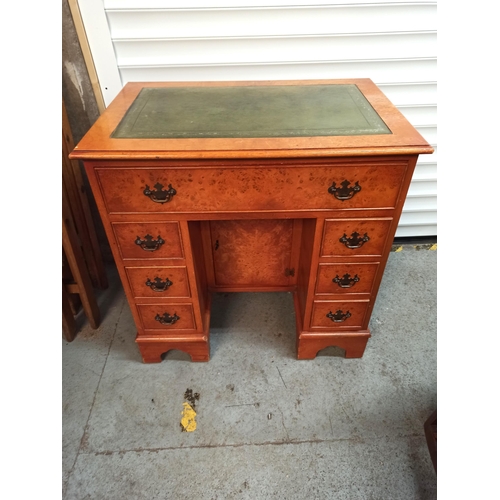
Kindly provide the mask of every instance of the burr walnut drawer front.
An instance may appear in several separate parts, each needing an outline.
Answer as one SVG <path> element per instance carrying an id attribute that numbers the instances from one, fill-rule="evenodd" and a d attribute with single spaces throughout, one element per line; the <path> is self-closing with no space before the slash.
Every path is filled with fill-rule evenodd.
<path id="1" fill-rule="evenodd" d="M 311 329 L 325 329 L 362 328 L 369 302 L 367 299 L 366 301 L 314 301 L 311 320 Z"/>
<path id="2" fill-rule="evenodd" d="M 316 284 L 316 295 L 340 294 L 361 293 L 370 293 L 372 289 L 379 263 L 320 263 L 318 267 L 318 272 Z"/>
<path id="3" fill-rule="evenodd" d="M 303 166 L 288 165 L 281 167 L 255 166 L 251 167 L 243 166 L 204 168 L 110 168 L 99 167 L 95 169 L 108 213 L 186 212 L 198 212 L 279 210 L 308 209 L 391 208 L 395 207 L 406 168 L 406 162 L 379 162 L 372 164 L 353 165 L 338 163 Z"/>
<path id="4" fill-rule="evenodd" d="M 158 298 L 187 298 L 191 297 L 189 283 L 186 267 L 163 266 L 165 267 L 129 267 L 125 268 L 132 291 L 135 298 L 151 297 Z"/>
<path id="5" fill-rule="evenodd" d="M 120 252 L 122 259 L 182 259 L 184 256 L 179 226 L 178 222 L 167 221 L 163 222 L 148 222 L 134 223 L 122 222 L 112 223 L 112 226 Z"/>
<path id="6" fill-rule="evenodd" d="M 372 219 L 329 219 L 325 220 L 322 245 L 321 250 L 321 257 L 350 256 L 372 256 L 377 257 L 382 255 L 392 222 L 392 218 Z"/>
<path id="7" fill-rule="evenodd" d="M 142 324 L 145 329 L 176 330 L 192 330 L 196 329 L 196 325 L 194 316 L 192 304 L 160 303 L 155 305 L 147 304 L 138 304 L 137 307 Z"/>

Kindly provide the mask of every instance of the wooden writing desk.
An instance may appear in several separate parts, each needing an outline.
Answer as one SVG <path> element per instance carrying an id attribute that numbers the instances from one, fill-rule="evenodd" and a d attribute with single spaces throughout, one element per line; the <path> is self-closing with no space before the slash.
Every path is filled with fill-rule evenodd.
<path id="1" fill-rule="evenodd" d="M 160 362 L 162 353 L 175 348 L 189 353 L 193 361 L 209 360 L 210 292 L 287 291 L 294 292 L 298 359 L 313 359 L 320 349 L 333 345 L 346 349 L 346 357 L 361 357 L 370 336 L 368 324 L 418 155 L 434 151 L 369 79 L 352 80 L 252 82 L 128 83 L 69 156 L 83 160 L 138 331 L 136 340 L 145 362 Z"/>

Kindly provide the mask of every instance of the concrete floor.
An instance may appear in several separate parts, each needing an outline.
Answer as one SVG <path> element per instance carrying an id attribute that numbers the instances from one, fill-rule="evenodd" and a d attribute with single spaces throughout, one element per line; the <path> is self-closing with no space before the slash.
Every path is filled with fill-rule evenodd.
<path id="1" fill-rule="evenodd" d="M 281 499 L 436 499 L 436 479 L 423 432 L 423 423 L 436 407 L 436 268 L 437 252 L 408 245 L 398 252 L 391 253 L 371 321 L 372 336 L 362 359 L 344 359 L 336 348 L 329 348 L 311 362 L 295 360 L 295 325 L 291 293 L 214 295 L 211 325 L 211 360 L 207 363 L 192 363 L 181 353 L 171 352 L 161 364 L 143 364 L 134 340 L 136 330 L 115 270 L 110 269 L 111 287 L 98 296 L 103 318 L 101 327 L 94 332 L 81 317 L 82 329 L 73 343 L 63 342 L 62 372 L 63 376 L 63 499 Z M 180 422 L 186 388 L 201 395 L 196 403 L 197 429 L 193 432 L 181 432 Z"/>

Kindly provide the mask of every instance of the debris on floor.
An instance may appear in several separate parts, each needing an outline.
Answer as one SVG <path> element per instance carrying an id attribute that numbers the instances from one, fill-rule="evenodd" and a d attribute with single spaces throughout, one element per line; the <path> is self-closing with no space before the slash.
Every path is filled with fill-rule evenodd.
<path id="1" fill-rule="evenodd" d="M 193 432 L 196 428 L 196 413 L 189 403 L 185 402 L 183 404 L 184 408 L 182 412 L 181 427 L 183 432 Z"/>
<path id="2" fill-rule="evenodd" d="M 200 397 L 199 393 L 193 393 L 192 389 L 187 389 L 183 397 L 189 402 L 184 402 L 183 405 L 184 408 L 182 412 L 181 424 L 181 428 L 183 432 L 193 432 L 196 428 L 196 413 L 195 409 L 196 405 L 196 401 L 198 401 Z"/>

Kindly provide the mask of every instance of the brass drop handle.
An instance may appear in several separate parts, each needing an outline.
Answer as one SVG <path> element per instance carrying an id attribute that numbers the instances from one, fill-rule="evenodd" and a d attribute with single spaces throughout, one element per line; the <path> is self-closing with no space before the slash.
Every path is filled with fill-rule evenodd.
<path id="1" fill-rule="evenodd" d="M 150 198 L 153 202 L 160 203 L 165 203 L 170 201 L 177 192 L 172 186 L 171 184 L 168 185 L 168 189 L 166 190 L 163 189 L 164 186 L 159 182 L 154 185 L 155 190 L 150 189 L 149 185 L 146 185 L 143 194 Z"/>
<path id="2" fill-rule="evenodd" d="M 354 286 L 354 284 L 360 281 L 360 279 L 357 274 L 353 277 L 351 277 L 349 273 L 346 273 L 341 279 L 337 274 L 336 277 L 332 279 L 332 282 L 338 284 L 339 287 L 344 288 L 350 288 Z"/>
<path id="3" fill-rule="evenodd" d="M 358 232 L 353 232 L 349 239 L 345 233 L 339 240 L 342 243 L 348 248 L 353 249 L 361 248 L 364 244 L 370 240 L 366 232 L 362 237 Z"/>
<path id="4" fill-rule="evenodd" d="M 138 235 L 134 243 L 140 246 L 143 250 L 148 251 L 155 251 L 159 249 L 165 242 L 159 235 L 155 241 L 151 235 L 147 234 L 142 240 Z"/>
<path id="5" fill-rule="evenodd" d="M 166 312 L 163 315 L 157 314 L 155 318 L 155 320 L 160 322 L 162 324 L 167 325 L 171 325 L 177 322 L 180 318 L 175 312 L 173 316 Z"/>
<path id="6" fill-rule="evenodd" d="M 162 292 L 167 291 L 169 287 L 173 285 L 173 281 L 172 283 L 167 277 L 163 282 L 160 277 L 155 277 L 153 282 L 148 278 L 146 282 L 145 283 L 146 286 L 150 287 L 153 291 L 158 292 Z"/>
<path id="7" fill-rule="evenodd" d="M 347 310 L 344 314 L 342 310 L 338 310 L 334 313 L 333 314 L 331 310 L 326 316 L 327 318 L 331 319 L 332 322 L 334 322 L 338 323 L 343 322 L 347 319 L 351 317 L 351 313 Z"/>
<path id="8" fill-rule="evenodd" d="M 341 182 L 339 187 L 336 186 L 336 182 L 333 182 L 331 186 L 328 188 L 328 192 L 333 195 L 337 199 L 341 201 L 345 201 L 350 199 L 357 193 L 361 190 L 361 186 L 359 184 L 357 180 L 354 185 L 355 186 L 350 186 L 350 181 L 346 180 Z"/>

